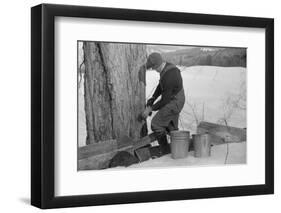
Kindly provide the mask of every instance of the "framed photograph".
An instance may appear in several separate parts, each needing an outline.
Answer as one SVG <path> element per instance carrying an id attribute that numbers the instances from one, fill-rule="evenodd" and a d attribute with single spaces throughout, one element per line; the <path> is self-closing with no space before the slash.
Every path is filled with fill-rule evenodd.
<path id="1" fill-rule="evenodd" d="M 31 164 L 31 204 L 40 208 L 53 208 L 161 201 L 269 194 L 274 193 L 274 20 L 269 18 L 246 17 L 154 11 L 43 4 L 31 8 L 31 81 L 32 111 Z"/>

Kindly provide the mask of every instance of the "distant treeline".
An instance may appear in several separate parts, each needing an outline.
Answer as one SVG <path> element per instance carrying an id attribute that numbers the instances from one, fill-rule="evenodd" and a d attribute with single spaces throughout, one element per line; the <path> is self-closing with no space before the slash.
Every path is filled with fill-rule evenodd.
<path id="1" fill-rule="evenodd" d="M 171 52 L 162 53 L 163 58 L 167 61 L 180 66 L 189 66 L 204 65 L 212 66 L 235 67 L 246 67 L 246 49 L 244 48 L 203 48 L 197 47 L 195 48 L 178 50 Z"/>

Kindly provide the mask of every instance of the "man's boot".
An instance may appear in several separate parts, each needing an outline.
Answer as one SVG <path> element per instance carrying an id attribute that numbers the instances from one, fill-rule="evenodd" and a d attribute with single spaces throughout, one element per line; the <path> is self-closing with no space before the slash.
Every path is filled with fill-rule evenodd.
<path id="1" fill-rule="evenodd" d="M 165 155 L 171 153 L 170 144 L 169 146 L 166 134 L 163 134 L 159 136 L 158 135 L 157 140 L 158 142 L 160 147 L 161 155 Z"/>

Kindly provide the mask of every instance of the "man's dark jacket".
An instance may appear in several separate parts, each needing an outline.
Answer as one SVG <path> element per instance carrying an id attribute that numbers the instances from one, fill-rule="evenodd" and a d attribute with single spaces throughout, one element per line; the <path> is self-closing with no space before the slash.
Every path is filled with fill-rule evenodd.
<path id="1" fill-rule="evenodd" d="M 172 100 L 177 93 L 182 90 L 183 87 L 181 74 L 179 69 L 174 65 L 170 63 L 166 63 L 166 64 L 163 70 L 162 71 L 161 70 L 159 83 L 153 95 L 154 100 L 155 100 L 161 95 L 162 95 L 161 100 L 156 103 L 152 106 L 152 110 L 155 111 L 159 110 Z"/>

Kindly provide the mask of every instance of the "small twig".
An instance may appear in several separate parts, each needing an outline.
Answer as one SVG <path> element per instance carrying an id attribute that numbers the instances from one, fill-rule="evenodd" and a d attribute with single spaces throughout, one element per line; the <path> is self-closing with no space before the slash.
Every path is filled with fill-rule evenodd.
<path id="1" fill-rule="evenodd" d="M 225 159 L 224 164 L 227 164 L 227 161 L 229 153 L 229 143 L 226 144 L 227 148 Z"/>
<path id="2" fill-rule="evenodd" d="M 80 63 L 78 73 L 79 75 L 78 88 L 82 87 L 81 86 L 81 84 L 83 76 L 82 66 L 85 65 L 85 59 L 84 52 L 83 53 L 83 60 L 81 64 Z M 84 43 L 82 47 L 83 48 L 83 52 L 84 50 Z"/>
<path id="3" fill-rule="evenodd" d="M 227 147 L 225 159 L 224 164 L 227 164 L 227 161 L 229 153 L 229 143 L 227 143 L 226 146 Z M 226 120 L 225 118 L 224 120 L 225 124 L 227 127 L 227 129 L 228 127 L 229 129 L 228 124 Z"/>
<path id="4" fill-rule="evenodd" d="M 83 72 L 82 71 L 82 67 L 84 64 L 84 58 L 83 60 L 79 67 L 79 72 L 78 70 L 79 74 L 79 79 L 78 86 L 80 89 L 82 80 L 83 75 L 82 77 Z"/>
<path id="5" fill-rule="evenodd" d="M 182 121 L 179 115 L 179 120 L 183 130 L 184 130 L 183 122 Z"/>

